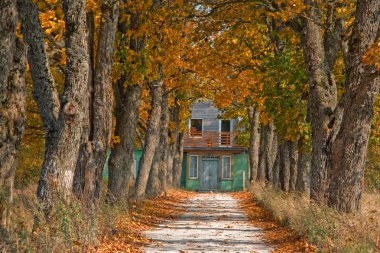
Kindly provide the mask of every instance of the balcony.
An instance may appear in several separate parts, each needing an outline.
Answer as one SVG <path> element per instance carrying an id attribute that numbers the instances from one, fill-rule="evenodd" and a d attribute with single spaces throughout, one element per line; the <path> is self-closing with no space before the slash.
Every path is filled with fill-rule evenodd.
<path id="1" fill-rule="evenodd" d="M 237 148 L 242 149 L 240 148 L 245 148 L 235 143 L 236 133 L 223 132 L 205 131 L 192 131 L 188 133 L 185 133 L 184 142 L 184 149 L 205 148 Z"/>

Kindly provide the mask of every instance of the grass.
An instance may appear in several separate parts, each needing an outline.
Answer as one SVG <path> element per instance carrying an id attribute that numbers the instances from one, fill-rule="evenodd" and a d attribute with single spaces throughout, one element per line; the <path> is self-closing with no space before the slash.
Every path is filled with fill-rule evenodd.
<path id="1" fill-rule="evenodd" d="M 269 211 L 276 220 L 292 229 L 299 235 L 308 239 L 310 243 L 316 246 L 319 252 L 365 253 L 380 252 L 380 194 L 376 193 L 364 193 L 362 203 L 362 210 L 354 214 L 347 214 L 339 213 L 330 208 L 311 203 L 307 198 L 295 194 L 280 192 L 272 188 L 257 184 L 251 189 L 257 202 Z"/>
<path id="2" fill-rule="evenodd" d="M 155 197 L 148 198 L 138 203 L 127 203 L 117 206 L 111 206 L 105 203 L 103 196 L 100 201 L 100 205 L 96 216 L 87 214 L 78 201 L 73 201 L 69 204 L 62 202 L 52 211 L 49 220 L 46 219 L 35 196 L 35 190 L 32 186 L 27 189 L 20 190 L 16 192 L 12 206 L 13 213 L 11 219 L 11 226 L 6 230 L 0 228 L 0 252 L 93 252 L 142 252 L 141 247 L 148 242 L 141 231 L 149 228 L 162 221 L 175 218 L 184 211 L 177 207 L 179 202 L 186 201 L 193 193 L 178 190 L 174 191 L 170 190 L 166 193 Z"/>

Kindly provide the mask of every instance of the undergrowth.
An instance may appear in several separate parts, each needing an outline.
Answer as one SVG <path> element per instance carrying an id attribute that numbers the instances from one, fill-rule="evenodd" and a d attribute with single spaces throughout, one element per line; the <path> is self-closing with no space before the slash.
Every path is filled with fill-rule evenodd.
<path id="1" fill-rule="evenodd" d="M 54 209 L 51 210 L 47 219 L 42 207 L 39 203 L 32 188 L 20 190 L 15 194 L 12 206 L 12 214 L 10 219 L 9 228 L 0 230 L 0 252 L 77 252 L 85 252 L 92 245 L 97 244 L 99 235 L 107 230 L 111 230 L 119 216 L 124 215 L 128 213 L 124 207 L 122 211 L 118 206 L 109 207 L 103 200 L 96 215 L 88 212 L 81 204 L 78 200 L 72 200 L 68 203 L 62 200 L 56 200 Z"/>
<path id="2" fill-rule="evenodd" d="M 105 201 L 105 193 L 103 192 L 96 215 L 89 213 L 78 200 L 73 200 L 68 203 L 64 201 L 56 201 L 56 205 L 47 219 L 35 195 L 34 186 L 30 188 L 18 191 L 15 195 L 12 205 L 12 215 L 10 219 L 10 226 L 5 229 L 0 226 L 0 253 L 7 252 L 36 252 L 40 253 L 81 252 L 143 252 L 139 249 L 148 242 L 141 231 L 167 219 L 173 219 L 184 211 L 178 208 L 178 202 L 184 201 L 192 194 L 187 192 L 178 190 L 172 190 L 155 197 L 150 197 L 138 203 L 131 203 L 127 202 L 110 205 Z"/>
<path id="3" fill-rule="evenodd" d="M 358 253 L 371 253 L 380 252 L 380 194 L 373 193 L 364 194 L 362 204 L 362 210 L 354 214 L 345 214 L 337 212 L 330 208 L 312 203 L 306 198 L 300 195 L 282 192 L 267 186 L 257 184 L 251 189 L 255 196 L 256 201 L 270 211 L 278 221 L 294 230 L 301 236 L 308 238 L 310 242 L 316 246 L 319 252 Z"/>

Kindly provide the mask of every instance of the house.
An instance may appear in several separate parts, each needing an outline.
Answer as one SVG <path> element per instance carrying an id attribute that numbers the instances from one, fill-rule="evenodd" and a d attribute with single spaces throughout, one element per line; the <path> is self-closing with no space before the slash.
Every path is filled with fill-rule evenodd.
<path id="1" fill-rule="evenodd" d="M 200 191 L 236 191 L 241 190 L 248 184 L 248 158 L 247 149 L 235 143 L 236 134 L 233 128 L 239 120 L 233 119 L 228 120 L 220 118 L 221 112 L 208 100 L 206 101 L 198 101 L 191 106 L 191 117 L 188 123 L 188 131 L 185 135 L 181 185 L 186 189 Z"/>

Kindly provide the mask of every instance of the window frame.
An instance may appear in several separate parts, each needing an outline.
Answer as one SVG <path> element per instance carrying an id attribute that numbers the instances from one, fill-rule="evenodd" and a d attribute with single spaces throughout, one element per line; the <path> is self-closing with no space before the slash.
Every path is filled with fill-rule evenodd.
<path id="1" fill-rule="evenodd" d="M 190 137 L 195 138 L 201 138 L 203 136 L 204 126 L 204 119 L 202 118 L 193 118 L 189 119 L 189 133 Z M 192 120 L 201 120 L 201 130 L 200 134 L 194 135 L 191 133 L 192 124 Z"/>
<path id="2" fill-rule="evenodd" d="M 232 156 L 228 155 L 224 155 L 226 156 L 222 156 L 222 179 L 224 179 L 231 180 L 232 178 Z M 229 159 L 229 177 L 226 177 L 225 174 L 225 169 L 224 171 L 225 164 L 225 160 L 224 160 L 227 156 Z"/>
<path id="3" fill-rule="evenodd" d="M 189 179 L 198 179 L 199 175 L 199 156 L 197 155 L 189 155 Z M 192 157 L 196 157 L 196 177 L 193 177 L 191 174 L 191 168 L 192 170 L 191 163 Z"/>

